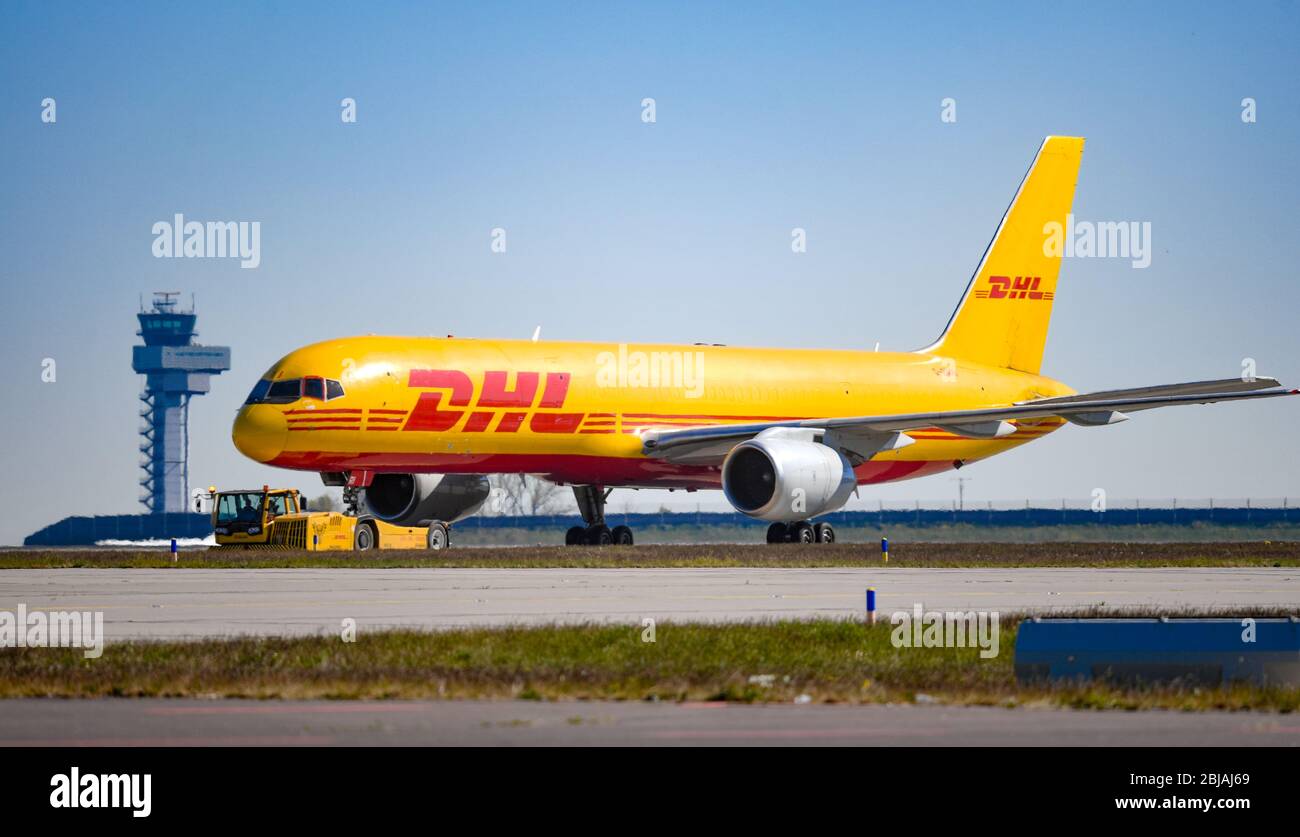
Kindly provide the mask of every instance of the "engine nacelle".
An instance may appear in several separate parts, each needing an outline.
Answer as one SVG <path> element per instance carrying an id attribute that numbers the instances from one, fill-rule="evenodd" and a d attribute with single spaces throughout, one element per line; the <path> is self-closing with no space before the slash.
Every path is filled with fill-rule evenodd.
<path id="1" fill-rule="evenodd" d="M 486 477 L 478 475 L 397 474 L 383 473 L 375 475 L 364 493 L 364 504 L 367 511 L 375 517 L 388 523 L 409 526 L 421 525 L 434 520 L 451 523 L 469 516 L 478 511 L 489 497 L 490 487 Z"/>
<path id="2" fill-rule="evenodd" d="M 839 509 L 847 502 L 857 483 L 851 463 L 833 448 L 812 440 L 812 432 L 774 429 L 762 432 L 753 439 L 739 444 L 730 451 L 722 467 L 722 485 L 728 501 L 740 512 L 752 517 L 771 521 L 792 522 Z"/>

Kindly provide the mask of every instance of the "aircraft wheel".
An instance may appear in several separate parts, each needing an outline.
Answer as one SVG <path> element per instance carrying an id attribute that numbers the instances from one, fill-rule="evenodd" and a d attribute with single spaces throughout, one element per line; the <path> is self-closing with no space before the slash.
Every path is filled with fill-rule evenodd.
<path id="1" fill-rule="evenodd" d="M 447 526 L 443 523 L 439 521 L 433 521 L 428 525 L 427 540 L 427 548 L 431 550 L 441 550 L 449 548 L 450 544 L 449 531 Z"/>
<path id="2" fill-rule="evenodd" d="M 371 526 L 364 524 L 356 525 L 354 532 L 354 550 L 359 552 L 364 551 L 368 551 L 376 547 L 376 539 L 374 531 Z"/>
<path id="3" fill-rule="evenodd" d="M 789 535 L 789 527 L 786 523 L 776 522 L 770 525 L 767 531 L 766 542 L 770 544 L 781 543 L 787 542 Z"/>
<path id="4" fill-rule="evenodd" d="M 815 541 L 815 532 L 813 526 L 806 521 L 801 521 L 794 524 L 790 527 L 791 533 L 791 541 L 796 543 L 809 544 Z"/>
<path id="5" fill-rule="evenodd" d="M 612 538 L 610 528 L 603 524 L 597 524 L 587 528 L 585 532 L 585 537 L 587 545 L 602 546 L 611 544 Z"/>
<path id="6" fill-rule="evenodd" d="M 634 540 L 632 531 L 629 526 L 622 525 L 614 527 L 611 532 L 611 540 L 614 545 L 629 546 L 633 545 Z"/>
<path id="7" fill-rule="evenodd" d="M 586 529 L 581 526 L 574 526 L 567 530 L 565 537 L 565 545 L 581 545 L 586 543 Z"/>
<path id="8" fill-rule="evenodd" d="M 835 542 L 835 533 L 833 527 L 828 523 L 819 523 L 814 526 L 815 542 L 825 544 Z"/>

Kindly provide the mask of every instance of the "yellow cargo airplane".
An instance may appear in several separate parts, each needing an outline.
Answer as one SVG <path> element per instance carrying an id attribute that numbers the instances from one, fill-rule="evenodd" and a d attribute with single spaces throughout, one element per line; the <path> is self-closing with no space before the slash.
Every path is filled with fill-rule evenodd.
<path id="1" fill-rule="evenodd" d="M 234 423 L 233 442 L 248 457 L 273 466 L 319 472 L 326 484 L 343 486 L 350 507 L 396 525 L 430 524 L 430 543 L 447 544 L 446 526 L 479 510 L 489 493 L 485 474 L 527 473 L 573 487 L 585 525 L 568 530 L 567 543 L 632 543 L 631 530 L 604 524 L 605 501 L 611 488 L 721 489 L 738 512 L 772 522 L 767 541 L 832 542 L 831 526 L 808 519 L 842 508 L 857 486 L 920 477 L 958 468 L 1049 434 L 1066 423 L 1091 427 L 1124 421 L 1127 413 L 1160 407 L 1297 394 L 1269 378 L 1216 380 L 1081 394 L 1039 373 L 1062 257 L 1046 244 L 1050 222 L 1064 225 L 1071 208 L 1084 139 L 1051 136 L 1043 142 L 940 339 L 913 352 L 763 349 L 702 345 L 611 345 L 594 343 L 364 336 L 327 341 L 296 350 L 275 364 L 257 383 Z"/>

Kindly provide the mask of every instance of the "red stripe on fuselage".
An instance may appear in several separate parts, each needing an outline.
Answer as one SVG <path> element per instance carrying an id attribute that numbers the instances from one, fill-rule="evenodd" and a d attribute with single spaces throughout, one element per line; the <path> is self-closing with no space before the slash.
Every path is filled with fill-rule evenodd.
<path id="1" fill-rule="evenodd" d="M 787 421 L 804 420 L 808 417 L 770 416 L 746 416 L 724 415 L 688 414 L 623 413 L 624 419 L 682 419 L 733 421 Z"/>
<path id="2" fill-rule="evenodd" d="M 284 415 L 311 414 L 339 413 L 352 414 L 359 414 L 363 412 L 363 409 L 343 408 L 319 409 L 298 409 L 285 411 Z"/>
<path id="3" fill-rule="evenodd" d="M 531 473 L 544 475 L 555 481 L 571 483 L 591 483 L 609 486 L 633 486 L 675 488 L 720 488 L 720 468 L 716 466 L 684 465 L 651 458 L 590 456 L 570 454 L 466 454 L 444 453 L 290 453 L 281 455 L 267 464 L 277 467 L 316 471 L 364 470 L 392 473 Z M 867 462 L 855 468 L 858 484 L 870 484 L 900 480 L 940 473 L 952 468 L 952 460 Z"/>
<path id="4" fill-rule="evenodd" d="M 321 417 L 304 417 L 288 419 L 287 423 L 290 427 L 296 424 L 329 423 L 346 423 L 358 426 L 361 421 L 361 417 L 331 416 L 323 416 Z"/>

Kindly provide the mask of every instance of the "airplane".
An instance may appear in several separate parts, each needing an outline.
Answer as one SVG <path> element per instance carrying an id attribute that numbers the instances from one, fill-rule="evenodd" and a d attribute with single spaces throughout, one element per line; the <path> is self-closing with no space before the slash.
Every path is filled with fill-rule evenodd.
<path id="1" fill-rule="evenodd" d="M 910 352 L 747 348 L 714 345 L 621 345 L 565 341 L 369 336 L 330 340 L 292 351 L 263 374 L 237 415 L 232 432 L 235 447 L 255 461 L 276 467 L 318 472 L 327 485 L 342 486 L 349 508 L 398 525 L 428 524 L 431 547 L 446 545 L 448 526 L 478 511 L 490 493 L 486 475 L 523 472 L 572 487 L 584 524 L 567 530 L 567 544 L 632 544 L 632 530 L 605 524 L 606 499 L 614 488 L 719 489 L 738 512 L 770 523 L 767 542 L 827 543 L 835 540 L 832 526 L 812 519 L 843 507 L 860 486 L 942 474 L 1046 436 L 1066 424 L 1105 427 L 1152 408 L 1296 395 L 1271 378 L 1238 378 L 1080 393 L 1040 373 L 1062 256 L 1044 243 L 1049 222 L 1064 225 L 1071 208 L 1085 139 L 1055 136 L 1045 138 L 939 339 Z"/>

